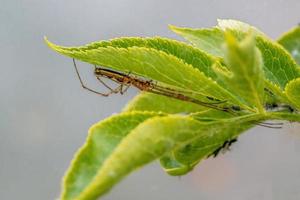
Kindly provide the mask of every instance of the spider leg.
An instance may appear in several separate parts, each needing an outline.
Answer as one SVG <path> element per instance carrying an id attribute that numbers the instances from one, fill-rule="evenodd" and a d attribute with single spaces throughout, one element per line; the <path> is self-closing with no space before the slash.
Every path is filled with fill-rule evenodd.
<path id="1" fill-rule="evenodd" d="M 129 89 L 130 85 L 128 85 L 130 84 L 126 85 L 125 89 L 123 86 L 122 89 L 120 92 L 122 94 L 123 94 Z"/>
<path id="2" fill-rule="evenodd" d="M 103 96 L 108 96 L 114 92 L 109 91 L 111 92 L 105 93 L 99 92 L 86 86 L 83 82 L 82 80 L 79 72 L 74 58 L 73 57 L 73 62 L 76 73 L 82 87 L 83 88 L 93 93 Z"/>
<path id="3" fill-rule="evenodd" d="M 110 92 L 114 93 L 118 93 L 119 91 L 120 90 L 115 90 L 118 88 L 114 89 L 109 86 L 102 80 L 101 79 L 101 78 L 97 76 L 98 77 L 96 77 L 98 81 L 108 89 L 110 90 Z"/>

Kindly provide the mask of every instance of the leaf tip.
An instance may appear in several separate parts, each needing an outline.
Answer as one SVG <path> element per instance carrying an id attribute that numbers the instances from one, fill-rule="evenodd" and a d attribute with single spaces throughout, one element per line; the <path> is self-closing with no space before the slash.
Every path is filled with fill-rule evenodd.
<path id="1" fill-rule="evenodd" d="M 44 40 L 48 47 L 56 51 L 58 51 L 58 47 L 60 46 L 56 45 L 48 40 L 47 36 L 44 36 Z"/>
<path id="2" fill-rule="evenodd" d="M 219 19 L 218 17 L 217 21 L 217 25 L 218 24 L 222 23 L 223 19 Z"/>
<path id="3" fill-rule="evenodd" d="M 176 33 L 180 33 L 182 28 L 176 26 L 171 24 L 168 24 L 168 28 L 174 32 Z"/>

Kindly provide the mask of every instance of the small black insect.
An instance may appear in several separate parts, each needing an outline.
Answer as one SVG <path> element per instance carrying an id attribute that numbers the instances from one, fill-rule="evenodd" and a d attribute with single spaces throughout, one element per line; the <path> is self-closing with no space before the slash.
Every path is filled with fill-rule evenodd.
<path id="1" fill-rule="evenodd" d="M 268 110 L 273 110 L 279 107 L 280 106 L 276 103 L 269 103 L 265 104 L 265 109 Z"/>
<path id="2" fill-rule="evenodd" d="M 206 96 L 206 98 L 212 101 L 216 101 L 219 102 L 222 101 L 213 97 L 207 96 Z"/>
<path id="3" fill-rule="evenodd" d="M 289 105 L 281 105 L 281 108 L 284 109 L 285 109 L 292 113 L 295 112 L 295 109 Z"/>
<path id="4" fill-rule="evenodd" d="M 230 107 L 232 108 L 232 109 L 236 111 L 241 111 L 241 107 L 239 106 L 234 105 Z"/>
<path id="5" fill-rule="evenodd" d="M 287 111 L 292 113 L 295 112 L 295 109 L 289 105 L 287 104 L 282 104 L 272 103 L 269 103 L 265 104 L 265 109 L 269 111 Z"/>
<path id="6" fill-rule="evenodd" d="M 219 147 L 207 156 L 207 158 L 211 157 L 211 156 L 215 158 L 216 157 L 218 156 L 220 152 L 225 153 L 225 152 L 230 150 L 231 145 L 236 142 L 237 142 L 237 138 L 234 138 L 230 140 L 226 140 L 222 145 L 222 146 Z"/>

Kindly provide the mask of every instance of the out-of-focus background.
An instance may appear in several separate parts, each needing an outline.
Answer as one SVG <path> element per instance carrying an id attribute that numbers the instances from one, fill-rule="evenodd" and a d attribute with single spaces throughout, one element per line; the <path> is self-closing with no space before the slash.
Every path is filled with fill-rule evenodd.
<path id="1" fill-rule="evenodd" d="M 216 25 L 216 18 L 231 18 L 241 20 L 256 26 L 275 39 L 283 32 L 296 25 L 300 20 L 300 0 L 228 0 L 224 1 L 206 0 L 95 0 L 88 1 L 74 0 L 52 1 L 48 0 L 1 0 L 0 11 L 0 89 L 1 93 L 0 104 L 0 200 L 51 200 L 58 197 L 60 189 L 60 181 L 75 151 L 84 143 L 88 128 L 94 123 L 120 111 L 123 106 L 138 92 L 132 89 L 124 96 L 117 95 L 106 98 L 100 97 L 81 89 L 70 59 L 57 54 L 49 49 L 42 40 L 45 35 L 53 42 L 64 45 L 79 45 L 94 41 L 124 36 L 154 36 L 158 35 L 175 39 L 181 39 L 168 29 L 167 24 L 192 27 L 207 27 Z M 190 174 L 181 178 L 168 176 L 160 168 L 158 163 L 154 163 L 130 175 L 102 199 L 107 200 L 130 200 L 134 199 L 153 200 L 199 200 L 257 200 L 300 200 L 300 127 L 294 124 L 287 123 L 282 130 L 255 128 L 242 135 L 229 153 L 203 162 Z M 92 67 L 86 64 L 79 63 L 84 78 L 92 86 L 97 86 L 92 73 Z"/>

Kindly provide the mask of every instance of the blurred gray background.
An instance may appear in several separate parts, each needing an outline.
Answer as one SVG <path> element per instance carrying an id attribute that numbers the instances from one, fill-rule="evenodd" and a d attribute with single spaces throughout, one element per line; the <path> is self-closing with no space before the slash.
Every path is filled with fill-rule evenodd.
<path id="1" fill-rule="evenodd" d="M 88 128 L 94 123 L 120 111 L 123 106 L 138 92 L 132 88 L 125 96 L 100 97 L 81 89 L 70 59 L 52 51 L 43 43 L 43 36 L 47 36 L 53 42 L 64 45 L 79 45 L 94 41 L 123 36 L 163 36 L 175 39 L 180 39 L 166 27 L 170 24 L 192 27 L 207 27 L 216 25 L 216 18 L 230 18 L 237 19 L 253 24 L 272 37 L 277 37 L 300 21 L 300 0 L 294 0 L 228 0 L 224 1 L 208 0 L 94 0 L 87 1 L 77 0 L 62 0 L 58 1 L 44 0 L 0 0 L 0 56 L 1 60 L 0 87 L 0 200 L 52 200 L 59 196 L 61 179 L 75 151 L 84 143 Z M 102 199 L 107 200 L 130 200 L 134 199 L 155 200 L 215 200 L 219 199 L 228 200 L 295 200 L 300 199 L 300 127 L 294 124 L 287 123 L 282 130 L 255 128 L 242 135 L 239 140 L 233 147 L 232 151 L 215 159 L 210 159 L 203 162 L 190 174 L 181 178 L 167 176 L 156 162 L 132 174 Z M 96 87 L 91 67 L 80 62 L 80 68 L 85 80 Z"/>

